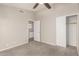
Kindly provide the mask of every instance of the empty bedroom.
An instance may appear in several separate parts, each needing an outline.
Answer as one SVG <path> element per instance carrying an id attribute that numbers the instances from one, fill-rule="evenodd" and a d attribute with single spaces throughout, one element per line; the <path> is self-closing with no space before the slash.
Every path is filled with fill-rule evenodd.
<path id="1" fill-rule="evenodd" d="M 78 56 L 79 54 L 79 29 L 78 31 L 79 27 L 79 3 L 0 3 L 0 56 Z"/>

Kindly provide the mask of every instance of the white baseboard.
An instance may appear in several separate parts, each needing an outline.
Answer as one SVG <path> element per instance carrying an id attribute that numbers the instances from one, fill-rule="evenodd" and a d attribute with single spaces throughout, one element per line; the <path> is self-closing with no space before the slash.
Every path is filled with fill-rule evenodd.
<path id="1" fill-rule="evenodd" d="M 56 46 L 56 44 L 44 41 L 40 41 L 42 42 L 53 46 Z"/>
<path id="2" fill-rule="evenodd" d="M 5 48 L 0 50 L 0 52 L 11 49 L 22 45 L 27 44 L 27 42 L 25 42 L 15 45 Z"/>

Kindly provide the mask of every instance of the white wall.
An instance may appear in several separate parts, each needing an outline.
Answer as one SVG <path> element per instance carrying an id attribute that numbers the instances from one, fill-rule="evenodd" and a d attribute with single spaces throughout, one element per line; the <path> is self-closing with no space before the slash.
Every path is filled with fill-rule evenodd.
<path id="1" fill-rule="evenodd" d="M 41 20 L 41 41 L 52 45 L 56 45 L 56 17 L 61 16 L 68 15 L 69 14 L 78 13 L 78 4 L 55 4 L 54 6 L 54 10 L 53 8 L 49 10 L 48 9 L 41 11 L 40 11 L 35 14 L 36 16 L 36 20 Z"/>
<path id="2" fill-rule="evenodd" d="M 23 44 L 28 43 L 28 28 L 27 24 L 29 19 L 33 19 L 33 13 L 29 11 L 25 10 L 24 9 L 24 13 L 20 13 L 19 11 L 20 9 L 7 6 L 1 5 L 0 6 L 0 51 L 3 50 L 17 46 Z"/>

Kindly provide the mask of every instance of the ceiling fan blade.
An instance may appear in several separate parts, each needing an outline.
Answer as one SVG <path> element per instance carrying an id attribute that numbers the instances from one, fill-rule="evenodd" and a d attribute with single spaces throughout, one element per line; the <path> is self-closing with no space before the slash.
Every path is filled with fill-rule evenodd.
<path id="1" fill-rule="evenodd" d="M 33 8 L 34 9 L 40 4 L 38 3 L 37 2 Z"/>
<path id="2" fill-rule="evenodd" d="M 51 7 L 48 3 L 44 3 L 45 6 L 49 9 L 51 9 Z"/>

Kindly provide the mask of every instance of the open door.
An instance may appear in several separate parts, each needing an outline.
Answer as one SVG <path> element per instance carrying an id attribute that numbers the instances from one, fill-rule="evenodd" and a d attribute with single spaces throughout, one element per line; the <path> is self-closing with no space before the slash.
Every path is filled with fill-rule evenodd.
<path id="1" fill-rule="evenodd" d="M 60 16 L 62 17 L 57 17 L 56 20 L 56 43 L 57 45 L 62 47 L 66 47 L 66 17 L 64 16 Z"/>
<path id="2" fill-rule="evenodd" d="M 34 21 L 34 39 L 35 41 L 39 41 L 40 43 L 40 20 L 36 20 L 38 21 Z"/>

